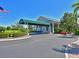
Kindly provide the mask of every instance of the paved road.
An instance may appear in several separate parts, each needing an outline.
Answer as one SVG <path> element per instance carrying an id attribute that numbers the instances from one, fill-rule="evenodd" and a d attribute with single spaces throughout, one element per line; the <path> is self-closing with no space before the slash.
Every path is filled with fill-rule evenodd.
<path id="1" fill-rule="evenodd" d="M 63 38 L 56 36 L 58 35 L 55 35 L 51 34 L 53 35 L 49 34 L 42 34 L 40 35 L 32 35 L 32 37 L 28 39 L 23 40 L 9 41 L 0 42 L 0 58 L 30 58 L 28 57 L 33 58 L 64 58 L 65 56 L 63 50 L 64 47 L 62 46 L 72 42 L 76 40 L 77 39 L 71 38 Z"/>

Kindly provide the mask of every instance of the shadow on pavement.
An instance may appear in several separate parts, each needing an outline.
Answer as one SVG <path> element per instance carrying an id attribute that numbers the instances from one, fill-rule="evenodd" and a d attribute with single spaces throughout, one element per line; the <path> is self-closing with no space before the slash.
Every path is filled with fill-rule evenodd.
<path id="1" fill-rule="evenodd" d="M 66 45 L 63 45 L 61 49 L 57 48 L 53 48 L 51 49 L 57 52 L 63 53 L 74 54 L 79 54 L 79 48 L 73 48 Z"/>
<path id="2" fill-rule="evenodd" d="M 29 34 L 32 35 L 36 35 L 45 34 L 49 34 L 49 32 L 45 32 L 39 31 L 35 31 Z"/>
<path id="3" fill-rule="evenodd" d="M 79 48 L 71 48 L 73 49 L 68 49 L 68 54 L 79 54 Z"/>
<path id="4" fill-rule="evenodd" d="M 51 49 L 57 52 L 65 53 L 65 49 L 62 49 L 55 48 Z"/>
<path id="5" fill-rule="evenodd" d="M 62 36 L 57 36 L 60 38 L 74 38 L 76 37 L 72 37 Z"/>

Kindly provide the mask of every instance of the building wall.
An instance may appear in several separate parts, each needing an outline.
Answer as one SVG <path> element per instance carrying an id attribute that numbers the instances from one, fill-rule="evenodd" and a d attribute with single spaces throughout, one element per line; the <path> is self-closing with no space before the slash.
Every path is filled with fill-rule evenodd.
<path id="1" fill-rule="evenodd" d="M 54 33 L 54 21 L 49 18 L 41 16 L 37 19 L 37 21 L 41 21 L 50 23 L 49 28 L 48 26 L 48 31 L 52 33 Z"/>

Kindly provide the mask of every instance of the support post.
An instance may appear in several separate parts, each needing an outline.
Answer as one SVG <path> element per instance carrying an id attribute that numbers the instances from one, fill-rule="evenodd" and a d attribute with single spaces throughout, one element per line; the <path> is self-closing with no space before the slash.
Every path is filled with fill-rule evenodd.
<path id="1" fill-rule="evenodd" d="M 27 25 L 27 35 L 29 35 L 28 29 L 29 31 L 28 26 L 29 28 L 28 23 L 28 21 L 26 25 Z"/>
<path id="2" fill-rule="evenodd" d="M 53 24 L 53 35 L 54 33 L 54 22 Z"/>

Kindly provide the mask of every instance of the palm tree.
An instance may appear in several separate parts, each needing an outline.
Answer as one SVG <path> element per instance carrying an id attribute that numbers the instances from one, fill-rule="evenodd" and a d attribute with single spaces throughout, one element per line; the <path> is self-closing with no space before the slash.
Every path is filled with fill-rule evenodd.
<path id="1" fill-rule="evenodd" d="M 77 2 L 72 5 L 72 6 L 74 9 L 74 13 L 78 13 L 77 12 L 79 9 L 79 0 Z"/>
<path id="2" fill-rule="evenodd" d="M 71 6 L 73 7 L 71 8 L 75 8 L 74 9 L 73 15 L 76 21 L 76 26 L 77 26 L 77 22 L 78 14 L 77 13 L 79 9 L 79 0 Z M 79 27 L 75 28 L 77 29 Z"/>

